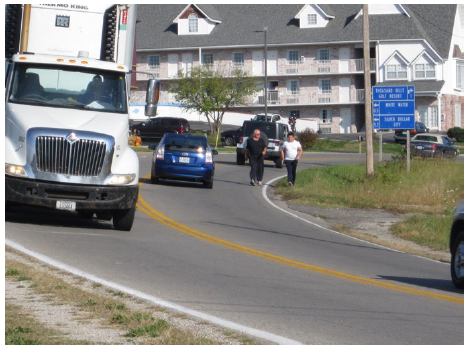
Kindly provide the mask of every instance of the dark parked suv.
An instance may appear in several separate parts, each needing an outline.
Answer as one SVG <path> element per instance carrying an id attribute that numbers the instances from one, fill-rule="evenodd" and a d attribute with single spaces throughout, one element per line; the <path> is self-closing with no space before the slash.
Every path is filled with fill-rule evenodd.
<path id="1" fill-rule="evenodd" d="M 183 118 L 169 117 L 156 117 L 150 119 L 147 121 L 131 126 L 132 133 L 135 133 L 143 139 L 148 138 L 161 139 L 165 133 L 173 133 L 177 134 L 188 133 L 190 132 L 190 125 L 188 121 Z"/>
<path id="2" fill-rule="evenodd" d="M 283 165 L 280 154 L 282 145 L 287 139 L 287 135 L 289 131 L 288 125 L 282 123 L 261 121 L 245 121 L 243 124 L 243 130 L 242 139 L 237 145 L 237 165 L 244 165 L 245 161 L 245 147 L 248 138 L 252 136 L 254 130 L 259 129 L 268 136 L 269 142 L 266 155 L 265 155 L 264 159 L 274 161 L 277 168 L 282 168 Z"/>

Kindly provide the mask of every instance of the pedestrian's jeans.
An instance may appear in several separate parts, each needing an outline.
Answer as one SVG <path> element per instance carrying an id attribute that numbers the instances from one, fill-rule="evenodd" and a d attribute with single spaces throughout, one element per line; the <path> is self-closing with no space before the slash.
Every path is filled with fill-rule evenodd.
<path id="1" fill-rule="evenodd" d="M 256 155 L 250 154 L 249 156 L 249 160 L 251 168 L 250 175 L 250 179 L 260 181 L 262 181 L 263 177 L 263 161 L 264 157 L 263 154 Z"/>
<path id="2" fill-rule="evenodd" d="M 298 160 L 284 160 L 284 162 L 287 168 L 287 174 L 288 182 L 290 182 L 293 184 L 295 183 L 296 177 L 296 171 L 298 163 Z"/>

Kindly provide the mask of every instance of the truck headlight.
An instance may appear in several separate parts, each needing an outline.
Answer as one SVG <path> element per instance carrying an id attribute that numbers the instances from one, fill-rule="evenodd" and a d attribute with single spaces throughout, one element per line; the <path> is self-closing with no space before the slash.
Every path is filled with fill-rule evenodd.
<path id="1" fill-rule="evenodd" d="M 109 181 L 109 184 L 114 185 L 125 185 L 130 183 L 134 181 L 135 177 L 135 174 L 124 174 L 126 175 L 113 174 Z"/>
<path id="2" fill-rule="evenodd" d="M 5 174 L 10 175 L 23 177 L 27 177 L 27 175 L 25 171 L 23 166 L 9 164 L 5 164 Z"/>

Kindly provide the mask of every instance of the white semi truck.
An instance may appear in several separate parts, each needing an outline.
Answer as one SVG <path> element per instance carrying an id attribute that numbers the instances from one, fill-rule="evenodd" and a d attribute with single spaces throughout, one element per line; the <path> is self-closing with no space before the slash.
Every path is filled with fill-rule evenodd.
<path id="1" fill-rule="evenodd" d="M 112 219 L 114 228 L 118 230 L 129 231 L 133 224 L 139 188 L 139 164 L 137 155 L 128 145 L 128 106 L 136 21 L 136 5 L 102 5 L 97 3 L 92 5 L 72 4 L 39 5 L 7 5 L 5 49 L 6 58 L 5 131 L 5 193 L 6 207 L 21 204 L 39 206 L 62 210 L 75 211 L 84 218 Z M 158 96 L 158 80 L 149 80 L 146 112 L 148 116 L 155 115 Z"/>

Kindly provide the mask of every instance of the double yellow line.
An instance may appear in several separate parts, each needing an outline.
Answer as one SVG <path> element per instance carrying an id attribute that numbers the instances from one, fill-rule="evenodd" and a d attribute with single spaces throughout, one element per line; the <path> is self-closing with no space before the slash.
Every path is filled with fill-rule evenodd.
<path id="1" fill-rule="evenodd" d="M 331 270 L 316 266 L 307 264 L 279 256 L 264 252 L 226 241 L 198 231 L 177 222 L 162 214 L 151 207 L 139 193 L 139 197 L 137 205 L 138 209 L 153 219 L 165 225 L 178 231 L 201 240 L 254 256 L 259 257 L 278 263 L 338 278 L 369 285 L 427 297 L 455 303 L 464 304 L 464 298 L 459 298 L 445 295 L 437 294 L 421 290 L 396 285 L 388 283 Z"/>

